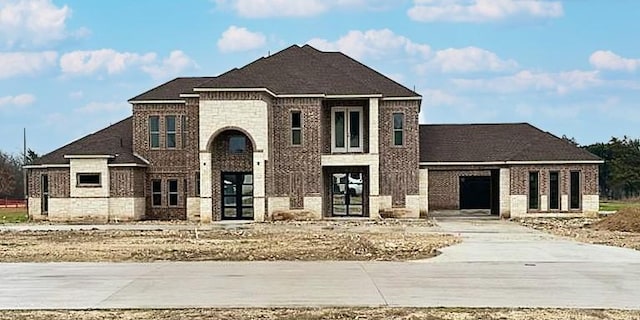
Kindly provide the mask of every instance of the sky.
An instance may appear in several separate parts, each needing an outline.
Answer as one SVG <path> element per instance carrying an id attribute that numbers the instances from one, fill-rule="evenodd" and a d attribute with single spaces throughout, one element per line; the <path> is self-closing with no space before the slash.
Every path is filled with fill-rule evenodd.
<path id="1" fill-rule="evenodd" d="M 191 0 L 93 0 L 0 0 L 0 151 L 21 153 L 23 128 L 27 129 L 27 146 L 41 155 L 129 116 L 132 110 L 128 99 L 179 76 L 215 76 L 296 44 L 310 44 L 321 50 L 341 51 L 423 95 L 420 123 L 479 123 L 528 122 L 558 136 L 573 137 L 582 145 L 608 141 L 612 136 L 640 138 L 640 1 L 634 0 Z"/>

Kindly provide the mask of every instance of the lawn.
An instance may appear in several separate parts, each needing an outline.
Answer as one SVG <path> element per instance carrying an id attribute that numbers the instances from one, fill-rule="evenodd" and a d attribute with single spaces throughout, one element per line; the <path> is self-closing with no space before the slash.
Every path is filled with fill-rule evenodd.
<path id="1" fill-rule="evenodd" d="M 0 224 L 7 223 L 19 223 L 28 221 L 28 216 L 26 208 L 0 208 Z"/>
<path id="2" fill-rule="evenodd" d="M 600 204 L 600 210 L 603 211 L 617 211 L 625 207 L 640 207 L 640 200 L 635 200 L 631 201 L 629 200 L 625 201 L 619 200 L 610 200 L 606 201 L 601 201 Z"/>

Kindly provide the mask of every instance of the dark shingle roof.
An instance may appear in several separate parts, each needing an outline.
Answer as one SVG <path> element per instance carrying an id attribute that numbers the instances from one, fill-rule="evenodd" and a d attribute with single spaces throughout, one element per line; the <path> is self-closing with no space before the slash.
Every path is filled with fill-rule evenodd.
<path id="1" fill-rule="evenodd" d="M 322 52 L 308 45 L 301 47 L 294 45 L 266 58 L 261 58 L 239 69 L 235 69 L 197 86 L 201 88 L 266 88 L 277 94 L 323 94 L 334 95 L 379 94 L 390 97 L 420 97 L 418 94 L 364 65 L 339 52 Z"/>
<path id="2" fill-rule="evenodd" d="M 213 77 L 180 77 L 165 83 L 135 97 L 130 99 L 129 102 L 138 101 L 147 101 L 170 100 L 176 100 L 181 99 L 179 94 L 188 93 L 194 93 L 193 88 L 199 84 L 213 79 Z"/>
<path id="3" fill-rule="evenodd" d="M 66 155 L 111 155 L 116 156 L 108 162 L 120 164 L 126 163 L 145 164 L 143 160 L 133 155 L 132 142 L 132 116 L 106 128 L 72 142 L 37 159 L 34 163 L 35 165 L 46 164 L 68 164 L 70 160 L 63 157 Z"/>
<path id="4" fill-rule="evenodd" d="M 600 158 L 578 147 L 551 134 L 526 123 L 515 123 L 511 124 L 482 124 L 420 125 L 420 162 L 484 162 L 507 161 L 596 161 Z"/>

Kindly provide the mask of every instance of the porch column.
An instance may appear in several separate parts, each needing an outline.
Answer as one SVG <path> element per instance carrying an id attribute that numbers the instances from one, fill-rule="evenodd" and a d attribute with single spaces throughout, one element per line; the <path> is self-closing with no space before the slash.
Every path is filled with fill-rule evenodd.
<path id="1" fill-rule="evenodd" d="M 211 183 L 212 181 L 211 158 L 211 153 L 202 151 L 200 153 L 200 218 L 202 223 L 208 223 L 212 221 L 212 187 Z"/>
<path id="2" fill-rule="evenodd" d="M 368 123 L 369 130 L 369 154 L 379 154 L 379 98 L 369 98 L 369 125 Z"/>
<path id="3" fill-rule="evenodd" d="M 253 152 L 253 197 L 254 221 L 261 222 L 265 220 L 265 174 L 264 151 L 261 150 Z"/>
<path id="4" fill-rule="evenodd" d="M 501 168 L 499 174 L 499 207 L 500 211 L 499 213 L 501 218 L 509 218 L 511 214 L 510 209 L 511 211 L 510 186 L 510 168 Z"/>

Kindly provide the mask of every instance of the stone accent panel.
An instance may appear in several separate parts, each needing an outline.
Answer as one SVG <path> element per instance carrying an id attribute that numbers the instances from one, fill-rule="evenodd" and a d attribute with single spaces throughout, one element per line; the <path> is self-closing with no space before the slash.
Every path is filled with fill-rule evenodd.
<path id="1" fill-rule="evenodd" d="M 499 184 L 500 192 L 499 201 L 500 211 L 499 213 L 502 218 L 510 218 L 510 210 L 511 206 L 510 199 L 511 201 L 510 193 L 511 195 L 510 188 L 510 184 L 511 180 L 510 177 L 510 169 L 506 168 L 501 168 L 499 171 Z"/>
<path id="2" fill-rule="evenodd" d="M 429 208 L 428 197 L 429 191 L 428 187 L 429 183 L 429 170 L 425 168 L 421 168 L 423 169 L 419 169 L 419 192 L 420 198 L 419 200 L 420 216 L 425 218 L 428 214 Z"/>

